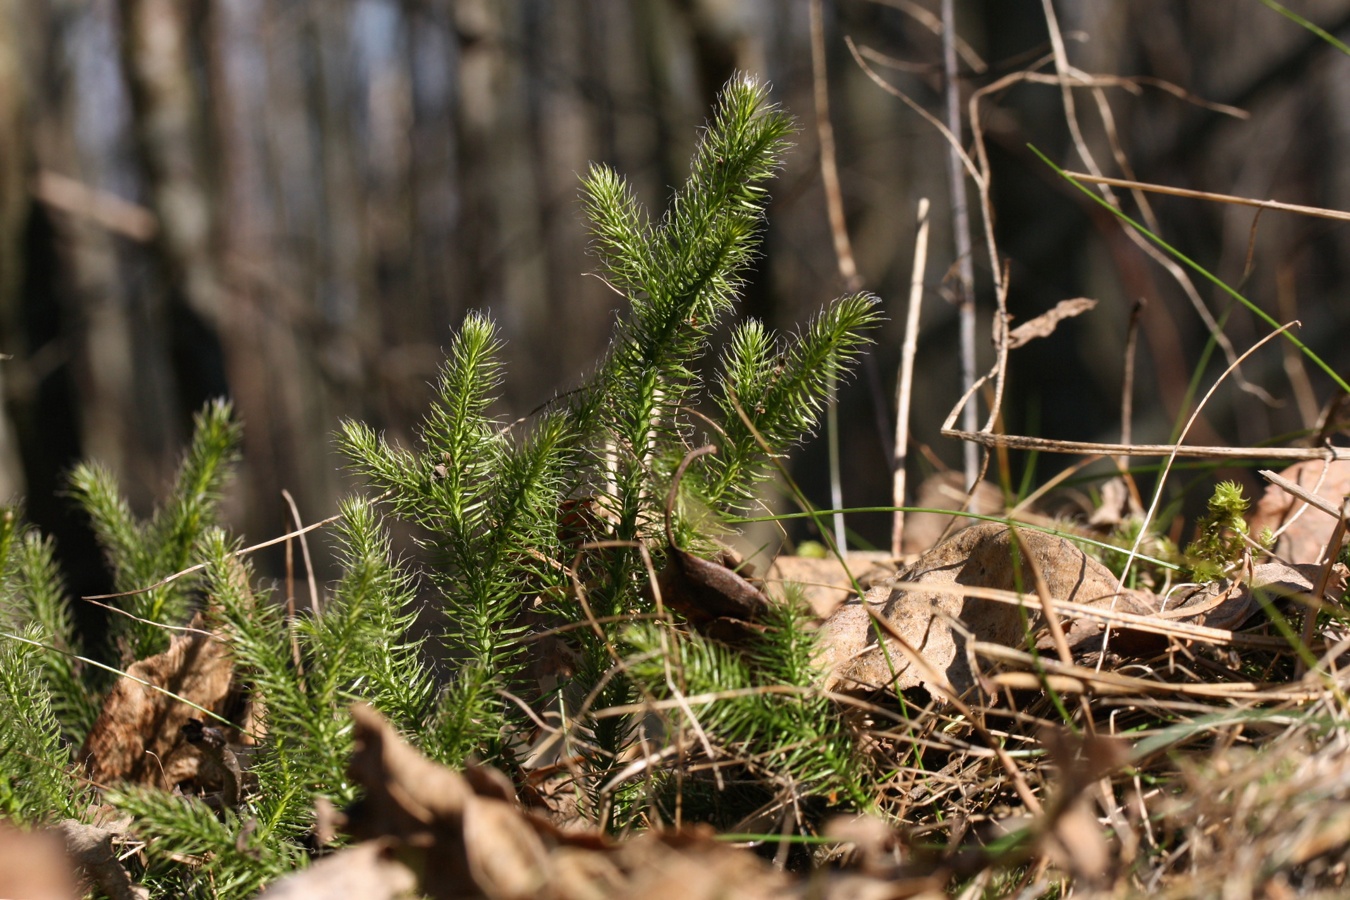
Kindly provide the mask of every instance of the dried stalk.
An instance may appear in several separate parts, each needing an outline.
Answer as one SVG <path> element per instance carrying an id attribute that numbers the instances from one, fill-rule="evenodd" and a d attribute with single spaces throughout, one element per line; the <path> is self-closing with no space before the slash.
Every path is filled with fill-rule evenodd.
<path id="1" fill-rule="evenodd" d="M 1232 195 L 1180 188 L 1150 183 L 1066 171 L 1065 174 L 1082 182 L 1201 200 L 1254 207 L 1259 209 L 1281 211 L 1341 221 L 1350 221 L 1350 212 L 1267 200 L 1259 200 Z"/>
<path id="2" fill-rule="evenodd" d="M 838 174 L 834 134 L 830 118 L 822 5 L 823 0 L 811 0 L 810 19 L 814 99 L 822 178 L 833 242 L 839 273 L 848 292 L 857 292 L 861 287 L 861 279 L 858 273 L 847 229 Z M 827 412 L 827 445 L 831 500 L 832 509 L 839 510 L 843 508 L 838 411 L 836 384 L 831 376 Z M 832 516 L 835 544 L 841 551 L 847 546 L 843 514 L 837 511 Z"/>
<path id="3" fill-rule="evenodd" d="M 896 508 L 893 519 L 892 556 L 899 558 L 902 553 L 906 488 L 906 470 L 913 374 L 927 257 L 929 221 L 929 201 L 923 197 L 918 204 L 918 228 L 916 236 L 905 332 L 897 391 L 897 416 L 893 464 L 893 504 Z"/>

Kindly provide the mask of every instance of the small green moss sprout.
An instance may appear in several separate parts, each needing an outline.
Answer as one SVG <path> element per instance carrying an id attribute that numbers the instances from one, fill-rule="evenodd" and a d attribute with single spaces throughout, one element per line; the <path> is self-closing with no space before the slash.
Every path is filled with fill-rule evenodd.
<path id="1" fill-rule="evenodd" d="M 1230 480 L 1217 484 L 1208 504 L 1208 513 L 1198 522 L 1199 536 L 1187 547 L 1186 555 L 1194 580 L 1203 582 L 1220 579 L 1242 559 L 1249 530 L 1245 517 L 1248 504 L 1240 485 Z"/>

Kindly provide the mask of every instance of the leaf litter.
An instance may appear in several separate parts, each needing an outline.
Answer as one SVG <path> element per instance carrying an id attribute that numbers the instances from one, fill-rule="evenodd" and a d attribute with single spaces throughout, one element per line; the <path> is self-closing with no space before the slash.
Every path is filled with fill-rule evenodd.
<path id="1" fill-rule="evenodd" d="M 1333 809 L 1350 794 L 1350 772 L 1325 738 L 1343 678 L 1324 667 L 1298 681 L 1290 676 L 1288 642 L 1273 630 L 1277 619 L 1298 620 L 1328 566 L 1311 562 L 1250 562 L 1212 585 L 1177 585 L 1162 594 L 1120 587 L 1113 572 L 1070 537 L 999 522 L 981 522 L 953 534 L 888 577 L 878 555 L 853 559 L 870 568 L 871 587 L 819 616 L 819 688 L 854 725 L 861 761 L 878 773 L 875 810 L 867 816 L 813 815 L 797 825 L 822 843 L 786 870 L 752 847 L 728 843 L 706 824 L 654 828 L 636 837 L 614 837 L 568 806 L 540 800 L 559 788 L 531 775 L 532 806 L 521 805 L 514 782 L 496 770 L 471 764 L 458 772 L 424 758 L 372 707 L 352 708 L 355 744 L 348 775 L 364 790 L 360 801 L 326 817 L 347 844 L 265 890 L 265 897 L 536 897 L 939 897 L 955 884 L 1012 878 L 1026 890 L 1073 883 L 1076 896 L 1143 896 L 1148 880 L 1203 892 L 1194 865 L 1236 851 L 1235 837 L 1208 824 L 1232 815 L 1258 790 L 1270 828 L 1244 827 L 1234 833 L 1288 862 L 1283 871 L 1317 884 L 1339 884 L 1350 861 L 1350 820 Z M 137 782 L 205 796 L 218 807 L 237 806 L 246 780 L 236 756 L 240 737 L 203 718 L 196 706 L 218 710 L 235 679 L 227 644 L 199 616 L 162 654 L 134 664 L 111 692 L 80 758 L 100 783 Z M 688 625 L 733 648 L 745 642 L 762 609 L 785 601 L 782 582 L 814 569 L 780 558 L 763 589 L 723 564 L 678 551 L 658 581 L 667 603 Z M 111 848 L 130 840 L 123 823 L 81 837 L 64 825 L 54 833 L 109 896 L 140 896 Z M 1333 621 L 1313 652 L 1338 660 L 1350 642 Z M 1318 511 L 1305 546 L 1325 540 L 1329 517 Z M 1258 892 L 1270 879 L 1249 865 L 1236 874 Z M 818 577 L 836 595 L 847 593 L 839 567 Z M 1316 825 L 1290 819 L 1302 808 L 1326 808 Z M 1336 565 L 1323 602 L 1343 590 L 1344 568 Z M 774 847 L 766 834 L 751 844 Z M 875 763 L 892 759 L 891 775 Z"/>

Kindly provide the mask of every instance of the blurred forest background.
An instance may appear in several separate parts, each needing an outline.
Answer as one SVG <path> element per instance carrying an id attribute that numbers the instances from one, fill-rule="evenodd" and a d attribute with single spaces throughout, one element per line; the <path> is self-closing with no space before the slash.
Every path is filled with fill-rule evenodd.
<path id="1" fill-rule="evenodd" d="M 679 181 L 716 91 L 736 69 L 761 76 L 802 126 L 770 209 L 763 258 L 746 293 L 744 312 L 789 330 L 843 290 L 826 212 L 816 126 L 807 0 L 0 0 L 0 352 L 5 405 L 0 422 L 0 497 L 24 497 L 30 518 L 58 539 L 75 591 L 107 587 L 84 524 L 60 491 L 75 460 L 94 456 L 118 471 L 137 510 L 149 511 L 173 471 L 196 409 L 211 396 L 229 395 L 245 425 L 245 458 L 229 517 L 253 541 L 280 534 L 291 522 L 281 491 L 290 490 L 307 522 L 329 515 L 348 484 L 330 439 L 343 416 L 411 441 L 450 333 L 469 309 L 488 309 L 509 340 L 500 414 L 514 418 L 580 381 L 605 347 L 621 300 L 592 276 L 577 182 L 591 160 L 614 165 L 657 213 Z M 1122 151 L 1140 181 L 1350 210 L 1350 58 L 1257 1 L 1074 0 L 1054 4 L 1072 63 L 1085 72 L 1146 79 L 1106 91 Z M 990 96 L 980 108 L 990 155 L 995 228 L 1009 271 L 1014 325 L 1077 295 L 1100 299 L 1099 308 L 1013 355 L 1004 427 L 1064 440 L 1119 440 L 1125 334 L 1141 300 L 1133 439 L 1166 441 L 1209 334 L 1180 283 L 1131 243 L 1111 217 L 1057 178 L 1025 146 L 1032 143 L 1069 169 L 1079 168 L 1057 85 L 1019 84 Z M 845 45 L 848 36 L 880 75 L 941 117 L 943 80 L 936 0 L 841 0 L 822 4 L 828 81 L 843 203 L 862 286 L 882 296 L 890 319 L 872 360 L 841 395 L 846 504 L 887 505 L 895 384 L 919 197 L 933 198 L 933 234 L 915 398 L 913 482 L 939 462 L 959 467 L 962 450 L 936 433 L 960 391 L 945 142 L 931 125 L 867 77 Z M 1192 200 L 1153 197 L 1163 235 L 1281 319 L 1302 318 L 1301 337 L 1340 371 L 1350 371 L 1350 228 L 1345 223 L 1264 212 Z M 1329 380 L 1270 344 L 1245 365 L 1251 390 L 1229 381 L 1207 409 L 1190 442 L 1249 445 L 1312 426 L 1330 397 Z M 1043 0 L 957 0 L 963 95 L 1042 60 L 1051 50 Z M 1344 40 L 1350 39 L 1350 0 L 1290 0 L 1290 6 Z M 1086 141 L 1113 176 L 1122 174 L 1091 94 L 1076 94 Z M 989 255 L 976 246 L 981 371 L 992 362 Z M 817 503 L 828 504 L 821 446 L 794 458 L 797 476 Z M 1239 353 L 1269 329 L 1237 307 L 1225 327 Z M 1249 115 L 1238 118 L 1158 88 L 1158 79 Z M 887 519 L 855 516 L 849 523 L 884 547 Z M 1197 296 L 1220 318 L 1231 302 L 1202 281 Z M 1220 352 L 1207 365 L 1210 380 L 1226 365 Z M 1044 476 L 1067 461 L 1041 459 Z"/>

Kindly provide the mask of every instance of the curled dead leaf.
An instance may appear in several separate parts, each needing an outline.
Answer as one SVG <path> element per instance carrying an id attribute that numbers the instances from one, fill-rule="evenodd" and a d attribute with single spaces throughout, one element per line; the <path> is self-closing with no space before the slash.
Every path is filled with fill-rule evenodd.
<path id="1" fill-rule="evenodd" d="M 172 638 L 168 650 L 132 664 L 109 692 L 98 717 L 77 757 L 93 781 L 102 785 L 123 780 L 166 788 L 196 775 L 199 757 L 195 754 L 178 754 L 170 761 L 184 725 L 201 712 L 183 700 L 209 710 L 217 711 L 229 692 L 234 667 L 225 642 L 204 629 L 204 619 L 199 613 L 184 632 Z"/>
<path id="2" fill-rule="evenodd" d="M 472 783 L 461 774 L 434 763 L 403 741 L 392 726 L 372 708 L 360 703 L 353 708 L 355 747 L 349 769 L 351 777 L 364 787 L 366 796 L 347 812 L 347 830 L 358 839 L 389 839 L 403 860 L 420 875 L 422 891 L 434 898 L 462 896 L 465 886 L 474 885 L 480 895 L 492 897 L 533 897 L 549 879 L 549 866 L 545 844 L 514 804 L 503 798 L 497 779 L 479 778 L 488 795 L 477 794 Z"/>

